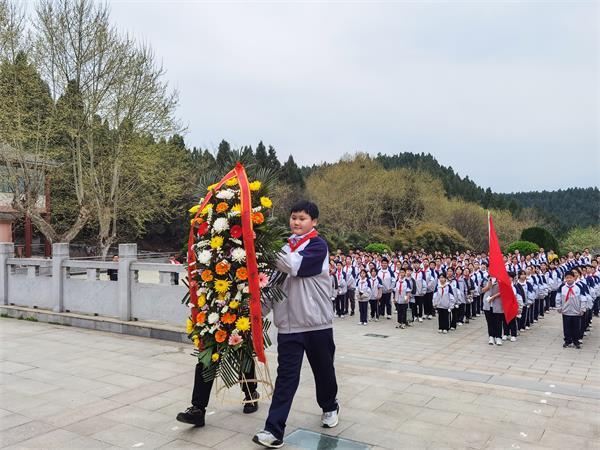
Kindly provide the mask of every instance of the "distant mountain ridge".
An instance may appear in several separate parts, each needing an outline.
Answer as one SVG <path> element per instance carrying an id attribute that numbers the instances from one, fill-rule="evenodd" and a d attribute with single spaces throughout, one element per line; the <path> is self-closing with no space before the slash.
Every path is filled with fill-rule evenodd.
<path id="1" fill-rule="evenodd" d="M 391 155 L 378 153 L 374 159 L 380 163 L 386 169 L 403 168 L 425 171 L 440 179 L 448 197 L 456 197 L 479 204 L 485 208 L 507 209 L 514 213 L 519 213 L 522 208 L 534 208 L 545 217 L 548 222 L 557 224 L 556 229 L 565 231 L 576 226 L 584 227 L 600 224 L 600 191 L 598 187 L 561 189 L 556 191 L 539 191 L 511 193 L 494 193 L 489 187 L 485 189 L 479 186 L 467 176 L 461 177 L 451 166 L 447 167 L 440 164 L 433 155 L 422 153 L 418 154 L 407 152 Z M 329 163 L 302 167 L 301 171 L 305 178 L 315 169 L 329 165 Z"/>

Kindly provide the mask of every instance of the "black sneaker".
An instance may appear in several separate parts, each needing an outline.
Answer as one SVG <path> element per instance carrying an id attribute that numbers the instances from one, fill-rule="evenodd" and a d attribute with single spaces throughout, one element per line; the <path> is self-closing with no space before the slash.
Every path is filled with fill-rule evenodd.
<path id="1" fill-rule="evenodd" d="M 258 403 L 259 402 L 255 401 L 254 402 L 244 403 L 243 410 L 243 414 L 248 414 L 256 412 L 258 409 Z M 258 400 L 260 396 L 258 392 L 256 391 L 255 391 L 251 393 L 249 399 L 247 396 L 245 399 L 246 401 L 251 400 Z"/>
<path id="2" fill-rule="evenodd" d="M 569 344 L 565 343 L 563 344 L 563 348 L 568 348 L 569 346 Z"/>
<path id="3" fill-rule="evenodd" d="M 579 343 L 575 343 L 574 345 L 576 349 L 581 349 L 581 345 Z"/>
<path id="4" fill-rule="evenodd" d="M 205 424 L 205 409 L 192 406 L 177 415 L 176 420 L 184 423 L 191 424 L 197 427 L 203 427 Z"/>

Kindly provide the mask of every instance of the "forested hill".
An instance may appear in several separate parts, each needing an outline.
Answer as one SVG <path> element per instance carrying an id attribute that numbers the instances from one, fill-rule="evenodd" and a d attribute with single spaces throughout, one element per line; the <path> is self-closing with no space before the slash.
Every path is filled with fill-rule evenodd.
<path id="1" fill-rule="evenodd" d="M 524 192 L 508 194 L 498 194 L 509 201 L 514 199 L 523 207 L 531 207 L 536 208 L 547 214 L 559 218 L 560 222 L 569 228 L 576 226 L 585 227 L 592 225 L 598 225 L 600 222 L 600 190 L 596 187 L 588 188 L 570 188 L 565 190 L 533 192 Z"/>
<path id="2" fill-rule="evenodd" d="M 558 221 L 561 225 L 556 228 L 567 229 L 577 225 L 583 227 L 600 223 L 600 192 L 597 187 L 591 188 L 572 188 L 564 190 L 539 192 L 535 191 L 511 194 L 503 194 L 493 193 L 489 187 L 485 189 L 479 186 L 467 176 L 463 178 L 450 167 L 443 166 L 430 154 L 405 152 L 394 155 L 377 154 L 375 158 L 385 169 L 404 168 L 426 171 L 441 181 L 447 196 L 451 198 L 461 198 L 467 201 L 475 202 L 485 208 L 507 209 L 514 213 L 518 213 L 522 208 L 531 207 L 536 209 L 552 222 Z M 307 177 L 314 169 L 327 165 L 325 164 L 302 168 L 303 175 Z"/>

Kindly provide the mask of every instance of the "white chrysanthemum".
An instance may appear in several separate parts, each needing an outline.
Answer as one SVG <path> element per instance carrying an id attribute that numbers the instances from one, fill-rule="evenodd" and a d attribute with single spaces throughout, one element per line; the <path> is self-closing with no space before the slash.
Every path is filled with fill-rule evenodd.
<path id="1" fill-rule="evenodd" d="M 199 263 L 204 265 L 208 265 L 210 262 L 212 254 L 210 250 L 204 250 L 198 253 L 198 261 Z"/>
<path id="2" fill-rule="evenodd" d="M 208 322 L 209 324 L 213 324 L 217 322 L 219 319 L 219 314 L 215 312 L 212 313 L 208 315 Z"/>
<path id="3" fill-rule="evenodd" d="M 220 233 L 228 229 L 229 229 L 229 224 L 226 218 L 221 217 L 216 219 L 213 224 L 213 231 L 217 233 Z"/>
<path id="4" fill-rule="evenodd" d="M 234 250 L 233 248 L 231 255 L 231 259 L 236 262 L 242 262 L 244 261 L 246 257 L 246 253 L 244 249 L 242 248 L 235 248 Z"/>
<path id="5" fill-rule="evenodd" d="M 229 240 L 234 243 L 241 246 L 242 244 L 243 246 L 243 242 L 241 240 L 233 238 L 230 238 Z"/>
<path id="6" fill-rule="evenodd" d="M 225 189 L 218 192 L 216 195 L 217 198 L 222 199 L 228 200 L 234 197 L 235 193 L 233 190 L 229 189 Z"/>
<path id="7" fill-rule="evenodd" d="M 221 310 L 222 315 L 223 314 L 227 312 L 229 308 L 226 304 Z"/>

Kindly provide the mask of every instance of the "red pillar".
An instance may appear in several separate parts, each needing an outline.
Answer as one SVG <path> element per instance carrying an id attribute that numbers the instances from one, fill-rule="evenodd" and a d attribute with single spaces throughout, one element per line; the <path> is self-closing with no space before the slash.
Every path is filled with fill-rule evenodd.
<path id="1" fill-rule="evenodd" d="M 50 182 L 50 178 L 48 173 L 46 171 L 45 178 L 45 201 L 46 213 L 45 218 L 48 223 L 50 223 L 51 215 L 51 199 Z M 51 257 L 52 253 L 52 244 L 48 238 L 45 238 L 44 253 L 45 257 Z"/>
<path id="2" fill-rule="evenodd" d="M 30 258 L 32 254 L 32 223 L 30 218 L 27 214 L 25 217 L 25 222 L 24 226 L 25 230 L 25 255 L 23 255 L 27 258 Z"/>

